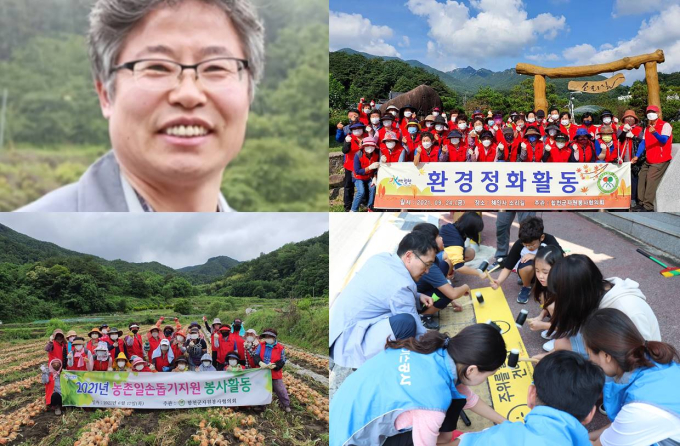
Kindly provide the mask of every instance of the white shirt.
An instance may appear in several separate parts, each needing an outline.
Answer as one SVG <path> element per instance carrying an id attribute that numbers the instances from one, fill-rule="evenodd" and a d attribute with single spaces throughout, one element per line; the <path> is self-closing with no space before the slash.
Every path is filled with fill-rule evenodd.
<path id="1" fill-rule="evenodd" d="M 626 404 L 617 415 L 612 425 L 601 434 L 600 441 L 603 446 L 648 446 L 667 439 L 680 442 L 680 418 L 669 412 L 652 405 L 638 402 Z"/>

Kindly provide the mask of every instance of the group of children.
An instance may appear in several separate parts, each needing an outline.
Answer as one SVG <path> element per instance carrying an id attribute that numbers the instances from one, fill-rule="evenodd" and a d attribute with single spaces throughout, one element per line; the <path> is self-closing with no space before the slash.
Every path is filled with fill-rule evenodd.
<path id="1" fill-rule="evenodd" d="M 596 264 L 585 254 L 566 255 L 553 236 L 544 233 L 542 220 L 533 216 L 520 223 L 520 238 L 512 249 L 519 251 L 501 261 L 502 272 L 493 282 L 496 289 L 516 270 L 524 286 L 517 300 L 525 304 L 531 295 L 541 304 L 541 313 L 528 321 L 532 331 L 544 330 L 543 336 L 553 340 L 548 352 L 533 358 L 537 362 L 527 399 L 530 411 L 523 422 L 508 422 L 467 387 L 483 383 L 505 363 L 509 351 L 497 327 L 484 323 L 470 325 L 453 337 L 432 330 L 425 332 L 416 327 L 408 333 L 399 329 L 400 314 L 386 314 L 379 319 L 391 321 L 390 338 L 382 349 L 373 348 L 367 357 L 367 344 L 373 341 L 369 326 L 360 342 L 364 355 L 358 368 L 342 383 L 331 402 L 331 445 L 489 445 L 653 445 L 671 445 L 680 443 L 680 390 L 675 383 L 680 379 L 680 357 L 675 347 L 661 341 L 658 321 L 637 283 L 630 279 L 604 278 Z M 418 312 L 431 315 L 451 304 L 456 312 L 455 300 L 469 293 L 469 286 L 452 287 L 448 280 L 431 280 L 435 275 L 451 279 L 457 274 L 471 274 L 487 280 L 485 274 L 464 264 L 475 257 L 474 250 L 465 246 L 466 239 L 476 240 L 484 225 L 481 216 L 468 211 L 455 222 L 438 228 L 425 222 L 418 225 L 403 239 L 397 252 L 417 288 L 416 301 L 424 302 Z M 455 430 L 461 410 L 468 409 L 497 424 L 483 431 L 463 434 Z M 610 419 L 608 425 L 590 433 L 584 426 L 591 422 L 598 409 Z M 332 345 L 331 353 L 357 351 L 357 347 Z M 389 302 L 389 306 L 411 318 L 414 312 Z M 365 326 L 359 315 L 352 316 L 355 324 Z M 336 358 L 343 364 L 351 363 L 344 357 Z M 347 343 L 345 334 L 335 339 Z M 421 271 L 413 268 L 420 259 Z"/>
<path id="2" fill-rule="evenodd" d="M 283 380 L 282 369 L 286 362 L 285 348 L 278 340 L 278 332 L 272 328 L 266 328 L 259 337 L 254 329 L 245 330 L 241 319 L 234 319 L 233 323 L 223 325 L 218 317 L 209 325 L 204 315 L 205 332 L 198 322 L 191 322 L 187 330 L 183 329 L 177 317 L 173 325 L 167 324 L 161 328 L 164 321 L 163 316 L 142 336 L 139 323 L 130 323 L 128 335 L 123 336 L 123 331 L 104 324 L 89 331 L 87 341 L 73 330 L 64 333 L 61 329 L 54 330 L 45 348 L 48 356 L 48 364 L 41 366 L 42 380 L 46 387 L 46 403 L 55 409 L 57 416 L 61 413 L 61 392 L 59 378 L 62 368 L 71 371 L 178 373 L 187 372 L 223 371 L 232 372 L 256 368 L 269 368 L 272 374 L 273 390 L 279 399 L 279 403 L 286 412 L 290 412 L 290 400 Z"/>
<path id="3" fill-rule="evenodd" d="M 412 162 L 416 164 L 432 162 L 526 162 L 633 163 L 632 199 L 635 211 L 652 211 L 656 188 L 671 160 L 672 126 L 659 118 L 660 110 L 653 104 L 646 108 L 646 123 L 643 127 L 634 110 L 626 110 L 620 121 L 607 109 L 600 113 L 600 125 L 594 125 L 593 113 L 587 112 L 581 116 L 581 124 L 576 124 L 570 113 L 553 107 L 548 111 L 511 112 L 506 121 L 501 112 L 475 110 L 469 118 L 463 110 L 451 110 L 448 115 L 435 108 L 426 116 L 418 118 L 416 108 L 410 105 L 400 108 L 390 105 L 384 111 L 375 107 L 375 102 L 367 103 L 362 98 L 357 107 L 348 111 L 349 124 L 337 123 L 336 140 L 343 144 L 345 177 L 343 182 L 345 211 L 356 211 L 367 197 L 367 210 L 372 211 L 377 174 L 381 164 L 396 162 Z"/>

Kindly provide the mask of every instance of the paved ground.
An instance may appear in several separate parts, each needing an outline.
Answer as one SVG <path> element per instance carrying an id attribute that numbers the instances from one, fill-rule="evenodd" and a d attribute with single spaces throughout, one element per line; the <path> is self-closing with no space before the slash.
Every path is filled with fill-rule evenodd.
<path id="1" fill-rule="evenodd" d="M 675 320 L 680 314 L 680 278 L 665 278 L 659 274 L 661 267 L 634 251 L 638 247 L 649 248 L 643 244 L 637 245 L 625 238 L 574 213 L 562 212 L 546 212 L 537 214 L 544 219 L 546 231 L 556 237 L 564 249 L 572 253 L 586 254 L 593 259 L 606 277 L 616 276 L 636 280 L 658 318 L 663 340 L 680 349 L 680 326 Z M 377 214 L 330 214 L 330 228 L 331 302 L 365 260 L 376 253 L 385 251 L 394 252 L 401 237 L 420 221 L 445 223 L 451 215 L 442 213 L 386 213 Z M 492 263 L 496 244 L 495 229 L 496 213 L 484 212 L 483 217 L 485 223 L 478 260 L 488 260 Z M 530 318 L 540 312 L 539 305 L 532 300 L 526 305 L 517 304 L 516 297 L 520 289 L 514 274 L 502 286 L 513 315 L 523 308 L 528 309 Z M 449 309 L 445 310 L 441 317 L 442 330 L 453 334 L 466 325 L 474 322 L 474 313 L 467 305 L 464 313 L 454 313 Z M 521 331 L 527 351 L 532 355 L 541 353 L 544 341 L 539 334 L 524 327 Z M 454 280 L 454 287 L 464 281 L 474 288 L 489 285 L 480 279 L 465 276 Z M 598 414 L 589 429 L 597 428 L 606 422 L 605 416 Z M 514 223 L 511 232 L 511 244 L 517 239 L 518 223 Z M 489 424 L 473 419 L 473 428 L 477 430 Z M 488 403 L 488 389 L 476 389 Z M 675 264 L 668 259 L 663 259 L 669 264 Z"/>

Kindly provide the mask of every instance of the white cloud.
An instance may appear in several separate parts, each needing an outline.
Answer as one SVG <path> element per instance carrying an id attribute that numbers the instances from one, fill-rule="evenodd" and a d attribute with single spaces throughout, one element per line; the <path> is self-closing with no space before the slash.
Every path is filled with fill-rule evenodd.
<path id="1" fill-rule="evenodd" d="M 385 39 L 391 39 L 394 33 L 392 29 L 387 26 L 383 26 L 373 25 L 369 19 L 365 18 L 360 14 L 352 14 L 330 11 L 329 18 L 329 40 L 330 50 L 333 51 L 344 48 L 350 48 L 378 56 L 401 56 L 395 47 L 385 42 Z"/>
<path id="2" fill-rule="evenodd" d="M 658 70 L 662 72 L 674 72 L 680 70 L 680 13 L 680 5 L 671 5 L 661 13 L 654 16 L 647 21 L 643 21 L 635 37 L 625 41 L 618 42 L 605 49 L 597 50 L 589 44 L 578 45 L 564 50 L 563 55 L 567 60 L 572 60 L 574 65 L 582 65 L 606 63 L 624 58 L 653 52 L 659 49 L 663 49 L 665 54 L 665 62 L 658 65 Z M 631 71 L 622 71 L 627 79 L 627 84 L 634 80 L 644 79 L 644 66 L 640 69 Z"/>
<path id="3" fill-rule="evenodd" d="M 534 54 L 528 55 L 527 54 L 526 59 L 534 61 L 555 61 L 560 59 L 558 55 L 554 53 L 551 53 L 547 54 L 543 53 L 541 54 Z"/>
<path id="4" fill-rule="evenodd" d="M 555 38 L 559 32 L 567 29 L 566 20 L 563 16 L 558 17 L 545 13 L 530 19 L 521 0 L 470 0 L 470 7 L 477 11 L 476 15 L 471 14 L 471 9 L 461 2 L 449 0 L 442 4 L 435 0 L 408 0 L 406 5 L 413 14 L 426 18 L 430 29 L 428 34 L 436 46 L 438 51 L 448 56 L 454 56 L 468 61 L 477 62 L 503 56 L 520 56 L 526 46 L 531 45 L 540 37 L 550 40 Z"/>
<path id="5" fill-rule="evenodd" d="M 661 11 L 674 4 L 680 4 L 680 0 L 647 0 L 643 2 L 636 0 L 616 0 L 612 15 L 615 16 L 644 14 L 650 12 Z"/>
<path id="6" fill-rule="evenodd" d="M 402 41 L 397 45 L 400 47 L 406 48 L 410 46 L 410 40 L 408 36 L 404 35 L 403 37 L 402 35 Z"/>

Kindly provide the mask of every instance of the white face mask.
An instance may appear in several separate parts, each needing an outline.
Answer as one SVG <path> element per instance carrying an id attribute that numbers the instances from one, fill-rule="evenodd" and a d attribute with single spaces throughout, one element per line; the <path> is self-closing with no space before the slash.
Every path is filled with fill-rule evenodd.
<path id="1" fill-rule="evenodd" d="M 430 142 L 423 142 L 422 145 L 424 149 L 429 149 L 432 145 L 432 143 Z"/>
<path id="2" fill-rule="evenodd" d="M 81 345 L 76 345 L 75 348 L 76 351 L 81 351 L 83 350 L 83 346 Z"/>
<path id="3" fill-rule="evenodd" d="M 410 111 L 405 111 L 404 114 L 404 116 L 408 118 L 412 116 L 412 112 Z"/>
<path id="4" fill-rule="evenodd" d="M 207 367 L 211 365 L 211 362 L 209 361 L 204 361 L 202 362 L 204 367 Z"/>
<path id="5" fill-rule="evenodd" d="M 94 332 L 91 336 L 91 339 L 95 339 L 95 340 L 99 338 L 99 335 L 95 333 Z"/>
<path id="6" fill-rule="evenodd" d="M 75 337 L 70 337 L 69 336 L 68 341 L 72 343 L 74 341 Z"/>
<path id="7" fill-rule="evenodd" d="M 426 128 L 431 128 L 433 125 L 433 123 L 431 122 L 426 122 L 425 124 Z"/>
<path id="8" fill-rule="evenodd" d="M 247 341 L 252 343 L 255 340 L 253 336 L 249 336 L 245 339 L 247 339 Z"/>
<path id="9" fill-rule="evenodd" d="M 467 128 L 467 124 L 463 122 L 457 125 L 460 130 L 465 130 Z"/>
<path id="10" fill-rule="evenodd" d="M 108 332 L 108 330 L 107 329 L 103 329 L 101 330 L 102 334 L 106 335 Z"/>
<path id="11" fill-rule="evenodd" d="M 121 368 L 125 367 L 125 361 L 118 361 L 117 363 L 119 368 Z"/>
<path id="12" fill-rule="evenodd" d="M 439 112 L 433 112 L 432 115 L 435 116 L 435 117 L 439 115 Z"/>
<path id="13" fill-rule="evenodd" d="M 610 124 L 612 120 L 610 117 L 605 117 L 607 118 L 603 118 L 603 123 L 606 124 Z"/>
<path id="14" fill-rule="evenodd" d="M 179 364 L 178 365 L 178 369 L 181 370 L 185 370 L 186 367 L 185 364 L 181 363 Z"/>
<path id="15" fill-rule="evenodd" d="M 367 114 L 370 112 L 370 109 L 366 108 L 367 109 L 363 109 L 363 111 L 366 115 Z"/>
<path id="16" fill-rule="evenodd" d="M 474 128 L 475 132 L 479 133 L 482 132 L 483 128 L 483 126 L 475 126 Z"/>
<path id="17" fill-rule="evenodd" d="M 528 118 L 527 121 L 529 123 L 534 123 L 535 121 L 535 119 L 533 118 Z"/>
<path id="18" fill-rule="evenodd" d="M 452 144 L 455 145 L 459 144 L 460 140 L 460 138 L 452 138 L 451 141 Z"/>
<path id="19" fill-rule="evenodd" d="M 657 120 L 658 118 L 658 114 L 656 113 L 648 113 L 647 116 L 648 120 L 653 121 Z"/>
<path id="20" fill-rule="evenodd" d="M 182 342 L 184 341 L 184 337 L 182 336 L 177 336 L 177 340 L 178 342 Z"/>
<path id="21" fill-rule="evenodd" d="M 105 351 L 95 351 L 97 360 L 102 361 L 108 359 L 108 353 Z"/>
<path id="22" fill-rule="evenodd" d="M 389 120 L 387 121 L 383 121 L 383 126 L 388 128 L 392 126 L 393 121 Z"/>
<path id="23" fill-rule="evenodd" d="M 553 114 L 552 116 L 551 114 L 551 118 L 555 121 L 557 121 L 559 119 L 559 115 L 557 115 Z"/>
<path id="24" fill-rule="evenodd" d="M 561 124 L 564 126 L 568 126 L 570 122 L 568 119 L 563 119 L 565 120 L 561 120 Z"/>
<path id="25" fill-rule="evenodd" d="M 165 351 L 168 350 L 169 347 L 166 345 L 162 345 L 160 346 L 161 350 Z"/>
<path id="26" fill-rule="evenodd" d="M 229 360 L 229 365 L 233 367 L 237 365 L 237 360 Z"/>
<path id="27" fill-rule="evenodd" d="M 557 132 L 555 130 L 551 130 L 548 132 L 550 136 L 555 136 Z"/>
<path id="28" fill-rule="evenodd" d="M 352 129 L 352 134 L 356 136 L 361 136 L 363 134 L 363 130 L 359 129 L 354 129 L 353 131 Z"/>
<path id="29" fill-rule="evenodd" d="M 564 147 L 565 147 L 566 143 L 562 142 L 558 142 L 557 141 L 556 146 L 561 149 Z"/>
<path id="30" fill-rule="evenodd" d="M 112 338 L 110 339 L 114 341 L 118 339 L 118 335 L 117 334 L 113 334 L 109 337 Z"/>
<path id="31" fill-rule="evenodd" d="M 391 149 L 395 147 L 396 146 L 396 142 L 392 141 L 388 141 L 387 143 L 386 141 L 386 147 L 389 149 Z"/>
<path id="32" fill-rule="evenodd" d="M 190 337 L 193 341 L 194 340 L 198 339 L 199 335 L 197 334 L 191 334 Z"/>
<path id="33" fill-rule="evenodd" d="M 441 125 L 436 125 L 435 128 L 435 130 L 439 132 L 443 130 L 445 128 Z"/>
<path id="34" fill-rule="evenodd" d="M 380 122 L 380 118 L 371 118 L 371 123 L 375 125 L 376 125 Z"/>
<path id="35" fill-rule="evenodd" d="M 271 345 L 272 344 L 274 343 L 274 339 L 270 338 L 269 338 L 265 339 L 265 341 L 266 343 Z"/>
<path id="36" fill-rule="evenodd" d="M 144 364 L 139 364 L 135 366 L 135 368 L 137 371 L 141 371 L 144 368 Z"/>
<path id="37" fill-rule="evenodd" d="M 372 146 L 366 146 L 364 149 L 366 153 L 370 154 L 373 153 L 374 149 L 374 147 Z"/>
<path id="38" fill-rule="evenodd" d="M 491 140 L 483 140 L 482 143 L 483 146 L 488 148 L 491 144 Z"/>
<path id="39" fill-rule="evenodd" d="M 394 116 L 398 115 L 397 114 L 397 112 L 393 110 L 391 110 L 390 113 Z"/>

